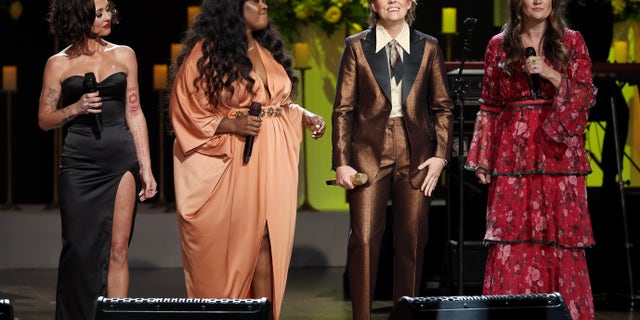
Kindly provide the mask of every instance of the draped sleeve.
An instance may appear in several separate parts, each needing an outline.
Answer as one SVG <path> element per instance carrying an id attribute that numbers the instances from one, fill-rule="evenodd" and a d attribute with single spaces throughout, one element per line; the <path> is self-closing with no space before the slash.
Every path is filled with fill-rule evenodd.
<path id="1" fill-rule="evenodd" d="M 471 144 L 465 167 L 471 170 L 483 169 L 492 172 L 494 167 L 497 153 L 497 145 L 496 140 L 501 132 L 498 117 L 503 106 L 505 99 L 499 85 L 505 75 L 499 68 L 499 62 L 504 58 L 503 51 L 501 47 L 502 38 L 502 34 L 498 34 L 492 38 L 488 44 L 485 54 L 483 86 L 482 87 L 482 97 L 480 100 L 480 109 L 476 116 L 475 126 Z"/>
<path id="2" fill-rule="evenodd" d="M 560 85 L 556 87 L 546 79 L 539 79 L 543 97 L 534 97 L 527 75 L 522 68 L 522 61 L 515 61 L 508 73 L 500 65 L 505 59 L 506 53 L 502 45 L 503 37 L 500 33 L 491 39 L 486 49 L 482 95 L 465 168 L 474 171 L 482 168 L 493 175 L 547 174 L 570 174 L 585 175 L 591 171 L 584 145 L 584 131 L 586 127 L 589 109 L 594 103 L 596 90 L 593 84 L 590 58 L 582 36 L 576 31 L 567 29 L 563 38 L 563 43 L 570 57 L 566 65 L 555 65 L 549 60 L 544 61 L 563 75 Z"/>
<path id="3" fill-rule="evenodd" d="M 203 90 L 194 84 L 194 80 L 198 77 L 197 60 L 202 56 L 201 43 L 194 47 L 191 53 L 182 64 L 176 76 L 170 102 L 170 112 L 174 131 L 179 132 L 176 136 L 176 141 L 182 152 L 186 155 L 196 152 L 212 156 L 224 157 L 230 155 L 226 141 L 230 136 L 226 134 L 215 134 L 219 124 L 226 115 L 222 114 L 218 109 L 211 105 Z"/>
<path id="4" fill-rule="evenodd" d="M 176 207 L 183 218 L 189 219 L 195 215 L 210 198 L 224 173 L 227 169 L 232 157 L 230 150 L 230 134 L 214 134 L 225 113 L 213 107 L 201 89 L 193 83 L 198 76 L 197 61 L 203 54 L 199 43 L 183 62 L 175 77 L 169 107 L 169 112 L 175 137 L 174 146 L 174 179 L 176 203 Z"/>
<path id="5" fill-rule="evenodd" d="M 565 146 L 555 146 L 554 150 L 564 151 L 567 147 L 572 148 L 583 147 L 575 144 L 582 141 L 577 137 L 583 135 L 587 124 L 589 109 L 595 102 L 596 89 L 594 85 L 591 70 L 592 66 L 587 47 L 580 33 L 569 29 L 565 39 L 565 45 L 569 50 L 570 60 L 565 70 L 561 84 L 558 88 L 553 100 L 552 108 L 542 124 L 545 139 L 550 144 L 558 143 Z"/>

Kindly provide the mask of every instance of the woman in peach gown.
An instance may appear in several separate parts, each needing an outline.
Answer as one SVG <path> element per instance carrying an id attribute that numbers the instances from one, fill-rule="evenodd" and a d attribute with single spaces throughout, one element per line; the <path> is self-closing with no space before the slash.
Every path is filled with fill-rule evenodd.
<path id="1" fill-rule="evenodd" d="M 313 138 L 319 138 L 325 133 L 324 119 L 291 102 L 297 80 L 291 66 L 291 58 L 284 50 L 280 35 L 269 24 L 266 4 L 261 0 L 204 0 L 199 13 L 186 34 L 181 52 L 172 69 L 169 111 L 176 140 L 174 146 L 174 181 L 186 284 L 189 297 L 208 298 L 269 298 L 273 319 L 279 319 L 293 243 L 297 201 L 298 161 L 303 125 L 313 132 Z M 254 136 L 252 154 L 247 164 L 242 161 L 247 136 Z M 261 102 L 262 108 L 260 116 L 247 115 L 252 102 Z"/>

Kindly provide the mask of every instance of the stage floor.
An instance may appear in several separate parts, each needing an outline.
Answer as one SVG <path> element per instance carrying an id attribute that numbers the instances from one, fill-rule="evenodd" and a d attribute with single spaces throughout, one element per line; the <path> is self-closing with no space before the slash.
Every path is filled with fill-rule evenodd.
<path id="1" fill-rule="evenodd" d="M 58 210 L 44 209 L 43 205 L 22 205 L 22 210 L 0 211 L 0 299 L 10 299 L 13 306 L 16 320 L 54 320 L 57 257 L 60 249 Z M 348 232 L 348 214 L 341 212 L 299 212 L 293 258 L 283 308 L 282 320 L 314 319 L 339 320 L 351 319 L 350 301 L 345 298 L 343 281 L 346 256 L 346 236 Z M 620 296 L 619 292 L 627 292 L 628 281 L 625 255 L 621 249 L 624 242 L 621 219 L 616 197 L 601 194 L 596 190 L 590 190 L 590 209 L 598 246 L 587 251 L 598 320 L 640 320 L 640 292 L 639 273 L 640 260 L 636 247 L 632 250 L 635 290 L 635 312 L 630 310 L 628 299 Z M 142 204 L 136 223 L 136 231 L 130 252 L 131 276 L 130 297 L 185 297 L 175 213 Z M 627 211 L 632 243 L 640 242 L 636 231 L 640 226 L 640 193 L 638 189 L 628 189 L 626 195 Z M 382 299 L 374 301 L 373 320 L 388 319 L 392 302 Z M 443 208 L 434 208 L 431 217 L 436 223 L 446 217 Z M 482 263 L 467 259 L 465 270 L 482 270 Z M 439 228 L 434 228 L 431 236 L 435 235 Z"/>
<path id="2" fill-rule="evenodd" d="M 300 267 L 291 269 L 283 307 L 282 320 L 351 320 L 351 311 L 350 302 L 344 299 L 342 283 L 344 268 L 338 267 L 321 268 L 317 267 Z M 41 269 L 39 270 L 0 270 L 0 298 L 10 299 L 13 306 L 16 320 L 50 320 L 54 318 L 55 302 L 55 287 L 56 269 Z M 159 269 L 134 269 L 131 274 L 130 297 L 184 297 L 185 293 L 181 268 L 161 268 Z M 597 310 L 597 320 L 640 320 L 640 313 L 621 310 Z M 374 301 L 374 311 L 372 320 L 386 320 L 391 310 L 391 301 Z"/>

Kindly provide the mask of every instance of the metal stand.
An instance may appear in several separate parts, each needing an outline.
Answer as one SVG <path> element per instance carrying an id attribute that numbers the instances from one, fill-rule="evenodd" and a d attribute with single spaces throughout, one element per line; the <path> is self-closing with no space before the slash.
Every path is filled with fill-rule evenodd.
<path id="1" fill-rule="evenodd" d="M 13 201 L 13 193 L 12 189 L 13 185 L 12 178 L 12 114 L 12 91 L 5 91 L 6 97 L 6 127 L 7 131 L 6 135 L 7 157 L 6 170 L 6 174 L 7 178 L 6 183 L 7 193 L 5 202 L 0 209 L 8 211 L 9 210 L 21 210 Z"/>
<path id="2" fill-rule="evenodd" d="M 462 78 L 462 74 L 467 56 L 471 50 L 470 45 L 470 37 L 477 19 L 473 18 L 466 18 L 464 24 L 465 34 L 463 56 L 460 63 L 459 72 L 456 78 L 455 83 L 454 95 L 455 105 L 458 106 L 459 113 L 458 140 L 458 180 L 459 195 L 458 204 L 459 209 L 458 240 L 457 244 L 458 248 L 458 295 L 464 295 L 463 285 L 464 281 L 463 276 L 464 272 L 463 268 L 464 262 L 464 212 L 464 165 L 466 161 L 467 152 L 464 147 L 464 103 L 465 85 Z"/>
<path id="3" fill-rule="evenodd" d="M 166 201 L 165 194 L 165 167 L 164 124 L 164 108 L 162 107 L 162 103 L 165 92 L 165 90 L 156 90 L 158 94 L 158 159 L 159 163 L 158 176 L 158 202 L 152 207 L 165 207 L 165 212 L 173 211 L 171 204 Z"/>
<path id="4" fill-rule="evenodd" d="M 452 57 L 452 42 L 453 34 L 447 33 L 449 34 L 445 34 L 446 42 L 446 50 L 445 52 L 447 61 L 451 61 Z"/>
<path id="5" fill-rule="evenodd" d="M 618 136 L 618 129 L 615 100 L 613 96 L 610 98 L 611 106 L 612 119 L 614 142 L 616 157 L 618 188 L 620 199 L 624 230 L 625 245 L 625 249 L 627 264 L 630 300 L 630 310 L 634 311 L 634 302 L 635 296 L 633 274 L 631 254 L 630 250 L 633 245 L 630 241 L 626 207 L 626 202 L 624 190 L 624 182 L 622 178 L 622 161 L 620 152 L 621 148 L 620 138 Z"/>
<path id="6" fill-rule="evenodd" d="M 303 178 L 302 184 L 304 189 L 304 200 L 299 209 L 303 211 L 317 211 L 309 204 L 308 183 L 308 179 L 306 169 L 307 165 L 306 156 L 306 142 L 304 130 L 303 131 L 303 135 L 301 153 L 301 161 L 304 165 L 305 170 L 301 175 Z M 306 108 L 305 93 L 306 93 L 305 84 L 305 71 L 311 68 L 309 67 L 305 67 L 301 68 L 297 67 L 295 69 L 299 70 L 300 74 L 301 97 L 301 101 L 302 107 Z"/>
<path id="7" fill-rule="evenodd" d="M 63 135 L 63 128 L 57 128 L 53 130 L 54 134 L 53 141 L 53 162 L 52 174 L 53 172 L 52 181 L 52 195 L 51 202 L 44 207 L 48 210 L 59 208 L 59 173 L 61 162 L 62 147 Z M 54 52 L 59 52 L 59 38 L 56 36 L 54 36 Z M 62 104 L 62 99 L 59 99 L 58 104 L 58 108 Z"/>
<path id="8" fill-rule="evenodd" d="M 636 171 L 640 172 L 640 167 L 631 157 L 627 152 L 622 150 L 622 146 L 620 146 L 621 150 L 620 151 L 623 159 L 624 157 L 629 163 Z M 603 167 L 602 160 L 602 156 L 599 160 L 597 156 L 592 150 L 587 150 L 590 156 L 590 160 L 594 162 L 598 167 L 602 169 Z M 599 121 L 593 121 L 601 130 L 605 131 L 606 127 Z M 630 186 L 630 181 L 623 181 L 624 186 Z M 589 125 L 587 125 L 587 132 L 589 129 Z"/>

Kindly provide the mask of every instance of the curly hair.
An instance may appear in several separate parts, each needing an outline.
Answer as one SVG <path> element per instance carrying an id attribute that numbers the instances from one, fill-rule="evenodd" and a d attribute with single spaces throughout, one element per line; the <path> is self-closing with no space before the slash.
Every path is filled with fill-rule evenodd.
<path id="1" fill-rule="evenodd" d="M 248 40 L 246 36 L 246 24 L 243 12 L 243 7 L 246 0 L 203 0 L 200 12 L 195 16 L 182 41 L 182 47 L 175 61 L 172 62 L 169 83 L 171 88 L 179 68 L 197 43 L 202 42 L 203 55 L 197 63 L 199 75 L 194 81 L 194 85 L 201 84 L 211 103 L 215 106 L 222 98 L 223 90 L 233 95 L 234 89 L 232 84 L 240 80 L 246 80 L 246 90 L 251 93 L 255 80 L 248 75 L 254 67 L 247 55 Z M 254 39 L 261 45 L 269 50 L 277 62 L 283 66 L 292 84 L 292 96 L 295 96 L 298 79 L 294 74 L 291 57 L 285 50 L 284 43 L 280 34 L 269 20 L 268 28 L 253 32 Z"/>
<path id="2" fill-rule="evenodd" d="M 568 25 L 565 16 L 565 0 L 552 0 L 552 8 L 551 13 L 547 20 L 548 26 L 543 37 L 543 48 L 546 58 L 550 60 L 556 66 L 565 66 L 570 58 L 566 48 L 562 42 Z M 515 62 L 521 60 L 524 55 L 524 49 L 521 43 L 521 35 L 523 31 L 523 23 L 524 19 L 522 11 L 522 0 L 510 0 L 510 17 L 508 22 L 503 27 L 502 31 L 504 35 L 502 45 L 508 55 L 501 65 L 506 73 L 510 75 Z"/>
<path id="3" fill-rule="evenodd" d="M 49 9 L 47 20 L 53 33 L 61 39 L 64 43 L 74 45 L 78 44 L 86 38 L 97 38 L 96 34 L 91 31 L 96 18 L 96 12 L 94 0 L 52 0 Z M 118 13 L 113 2 L 107 1 L 111 8 L 112 16 L 112 24 L 118 24 Z"/>

